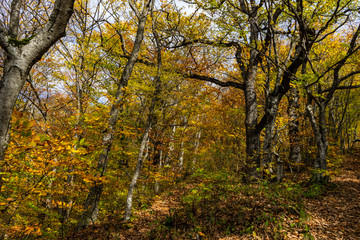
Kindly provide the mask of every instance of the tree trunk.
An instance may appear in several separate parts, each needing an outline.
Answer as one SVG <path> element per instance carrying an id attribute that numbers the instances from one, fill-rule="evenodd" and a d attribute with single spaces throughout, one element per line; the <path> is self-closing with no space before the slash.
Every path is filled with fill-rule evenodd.
<path id="1" fill-rule="evenodd" d="M 132 203 L 134 190 L 138 179 L 140 175 L 140 171 L 141 171 L 144 160 L 144 152 L 149 134 L 151 125 L 151 121 L 148 120 L 144 135 L 143 135 L 138 155 L 136 168 L 131 182 L 129 186 L 126 203 L 124 217 L 124 221 L 126 221 L 130 220 L 131 213 L 132 209 Z"/>
<path id="2" fill-rule="evenodd" d="M 279 154 L 275 152 L 274 153 L 276 160 L 277 170 L 276 172 L 277 182 L 281 182 L 284 177 L 283 162 L 281 159 Z"/>
<path id="3" fill-rule="evenodd" d="M 275 118 L 273 118 L 271 122 L 269 122 L 265 128 L 265 133 L 263 145 L 263 154 L 260 166 L 270 175 L 274 173 L 273 151 L 273 147 L 274 143 L 273 142 L 275 130 Z"/>
<path id="4" fill-rule="evenodd" d="M 246 135 L 246 147 L 247 161 L 246 173 L 251 177 L 255 176 L 256 169 L 260 164 L 260 133 L 256 129 L 258 117 L 257 104 L 257 99 L 255 86 L 255 82 L 257 67 L 255 67 L 251 70 L 252 74 L 248 76 L 245 82 L 245 103 L 246 107 L 245 112 L 246 117 L 245 121 Z"/>
<path id="5" fill-rule="evenodd" d="M 185 153 L 184 148 L 184 142 L 185 141 L 181 140 L 180 149 L 179 165 L 179 167 L 182 169 L 184 165 L 184 151 Z"/>
<path id="6" fill-rule="evenodd" d="M 144 160 L 144 156 L 143 155 L 150 131 L 156 117 L 155 114 L 155 110 L 160 101 L 159 97 L 161 90 L 161 69 L 162 65 L 161 52 L 161 48 L 157 32 L 155 28 L 153 14 L 152 10 L 154 5 L 154 1 L 151 8 L 152 27 L 154 37 L 156 45 L 157 55 L 157 71 L 155 79 L 155 88 L 150 107 L 149 108 L 149 112 L 144 134 L 141 143 L 137 160 L 137 164 L 135 170 L 131 183 L 130 183 L 128 192 L 124 215 L 124 221 L 130 220 L 131 213 L 132 209 L 132 202 L 134 190 L 142 168 Z M 157 151 L 157 149 L 154 150 Z"/>
<path id="7" fill-rule="evenodd" d="M 42 29 L 32 38 L 26 41 L 17 39 L 19 34 L 20 17 L 22 1 L 18 0 L 13 0 L 11 6 L 10 20 L 8 33 L 0 27 L 0 45 L 6 53 L 3 74 L 0 81 L 0 160 L 4 159 L 6 147 L 8 143 L 9 139 L 10 121 L 14 106 L 18 96 L 24 84 L 28 74 L 33 65 L 46 53 L 49 48 L 57 42 L 57 40 L 65 35 L 65 30 L 73 9 L 74 0 L 56 0 L 54 4 L 54 8 L 50 16 L 48 21 Z"/>
<path id="8" fill-rule="evenodd" d="M 20 17 L 22 2 L 21 0 L 13 0 L 11 4 L 10 20 L 9 27 L 7 32 L 0 27 L 0 46 L 5 52 L 5 59 L 3 71 L 0 81 L 0 161 L 5 160 L 5 152 L 10 139 L 10 122 L 16 100 L 25 82 L 29 72 L 32 67 L 48 50 L 59 39 L 65 35 L 65 30 L 68 22 L 72 14 L 74 0 L 57 0 L 55 1 L 53 10 L 46 24 L 32 39 L 28 39 L 27 44 L 17 40 L 19 33 Z M 0 169 L 0 191 L 2 187 L 2 173 L 3 169 Z"/>
<path id="9" fill-rule="evenodd" d="M 314 177 L 315 182 L 319 182 L 326 183 L 328 180 L 328 176 L 326 175 L 327 167 L 327 163 L 326 159 L 328 146 L 327 135 L 327 131 L 325 123 L 325 107 L 320 105 L 319 112 L 319 124 L 317 124 L 314 111 L 310 103 L 307 107 L 308 116 L 315 136 L 315 140 L 317 145 L 318 150 L 317 157 L 314 163 L 315 172 Z"/>
<path id="10" fill-rule="evenodd" d="M 274 165 L 275 165 L 272 159 L 273 151 L 273 143 L 275 131 L 275 126 L 279 103 L 277 96 L 268 96 L 265 106 L 265 110 L 270 117 L 269 117 L 265 126 L 265 134 L 263 148 L 263 156 L 261 164 L 261 167 L 265 167 L 269 170 L 269 174 L 275 173 L 273 164 Z"/>
<path id="11" fill-rule="evenodd" d="M 202 132 L 201 129 L 195 134 L 194 145 L 194 154 L 191 165 L 191 169 L 188 170 L 193 171 L 195 165 L 198 159 L 198 154 L 200 145 L 200 141 Z M 183 152 L 183 149 L 182 150 Z"/>
<path id="12" fill-rule="evenodd" d="M 22 88 L 24 84 L 27 73 L 27 68 L 25 65 L 25 69 L 19 67 L 18 61 L 13 60 L 7 61 L 5 63 L 4 73 L 0 83 L 0 160 L 3 160 L 5 156 L 5 152 L 7 145 L 9 141 L 10 133 L 10 122 L 14 106 L 17 99 L 18 95 Z"/>
<path id="13" fill-rule="evenodd" d="M 173 157 L 172 155 L 174 154 L 174 138 L 176 131 L 176 126 L 174 125 L 172 130 L 170 134 L 169 144 L 168 151 L 164 160 L 164 165 L 168 165 L 170 161 Z"/>
<path id="14" fill-rule="evenodd" d="M 161 167 L 162 155 L 162 141 L 158 138 L 161 138 L 161 135 L 160 137 L 158 133 L 156 137 L 155 136 L 154 151 L 152 164 L 155 170 L 154 173 L 157 174 L 159 173 Z M 157 193 L 159 192 L 160 188 L 160 184 L 158 180 L 159 179 L 155 179 L 154 184 L 154 192 Z M 153 125 L 156 125 L 156 118 L 154 115 L 154 121 Z"/>
<path id="15" fill-rule="evenodd" d="M 289 131 L 290 149 L 289 158 L 290 162 L 292 162 L 298 164 L 301 162 L 301 153 L 300 140 L 299 131 L 298 110 L 300 105 L 299 104 L 299 92 L 297 88 L 295 87 L 291 87 L 289 96 L 289 100 L 288 113 L 290 118 Z"/>
<path id="16" fill-rule="evenodd" d="M 108 162 L 108 156 L 113 142 L 113 138 L 115 131 L 115 129 L 119 114 L 121 111 L 125 93 L 125 88 L 128 84 L 130 77 L 139 54 L 144 35 L 147 13 L 148 15 L 149 4 L 150 2 L 144 6 L 148 9 L 144 10 L 142 15 L 138 16 L 139 22 L 136 36 L 133 49 L 123 71 L 116 93 L 115 97 L 116 101 L 111 108 L 108 125 L 107 129 L 104 132 L 102 143 L 103 150 L 99 157 L 97 167 L 97 176 L 101 177 L 105 176 L 106 171 Z M 99 182 L 93 185 L 90 189 L 86 200 L 84 205 L 84 209 L 78 224 L 78 228 L 85 228 L 90 222 L 94 222 L 98 217 L 98 207 L 100 199 L 103 189 L 103 183 Z"/>

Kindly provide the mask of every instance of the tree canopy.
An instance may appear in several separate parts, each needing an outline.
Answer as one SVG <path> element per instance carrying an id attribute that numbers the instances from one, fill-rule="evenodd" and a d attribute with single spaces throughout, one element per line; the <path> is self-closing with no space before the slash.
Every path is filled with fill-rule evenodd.
<path id="1" fill-rule="evenodd" d="M 125 238 L 137 219 L 145 219 L 155 225 L 145 237 L 151 239 L 203 239 L 230 236 L 266 239 L 291 239 L 292 228 L 302 232 L 305 239 L 313 239 L 306 220 L 305 202 L 327 192 L 345 169 L 352 168 L 358 156 L 360 127 L 359 95 L 360 79 L 360 3 L 356 0 L 285 0 L 278 1 L 255 0 L 130 0 L 126 1 L 104 0 L 57 0 L 53 1 L 3 0 L 0 6 L 0 239 L 84 239 L 90 228 L 109 222 L 116 223 Z M 150 209 L 165 200 L 179 203 L 170 206 L 166 217 L 160 221 L 140 216 Z M 122 239 L 110 232 L 109 239 Z"/>

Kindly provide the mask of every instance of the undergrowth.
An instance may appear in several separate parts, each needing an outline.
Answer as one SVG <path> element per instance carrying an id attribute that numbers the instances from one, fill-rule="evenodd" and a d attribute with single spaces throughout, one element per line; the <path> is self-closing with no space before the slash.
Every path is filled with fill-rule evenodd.
<path id="1" fill-rule="evenodd" d="M 295 234 L 304 239 L 313 239 L 307 224 L 308 217 L 304 204 L 307 198 L 319 198 L 325 190 L 325 186 L 313 184 L 307 187 L 300 183 L 287 182 L 279 183 L 273 183 L 262 180 L 251 184 L 244 184 L 237 178 L 225 172 L 211 173 L 200 169 L 179 186 L 183 191 L 180 203 L 180 207 L 170 210 L 168 216 L 154 226 L 148 237 L 152 239 L 202 239 L 246 235 L 252 238 L 264 239 L 264 237 L 272 239 L 280 239 L 289 238 L 288 234 Z"/>

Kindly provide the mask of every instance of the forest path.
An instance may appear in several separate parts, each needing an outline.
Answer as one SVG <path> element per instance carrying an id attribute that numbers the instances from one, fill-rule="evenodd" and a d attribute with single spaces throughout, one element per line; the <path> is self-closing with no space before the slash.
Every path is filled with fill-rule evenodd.
<path id="1" fill-rule="evenodd" d="M 360 147 L 351 154 L 346 155 L 343 160 L 342 166 L 338 175 L 332 179 L 327 190 L 322 195 L 314 199 L 308 198 L 303 199 L 308 217 L 306 223 L 309 227 L 309 233 L 317 240 L 329 239 L 334 240 L 360 240 Z M 115 239 L 119 240 L 134 239 L 152 239 L 151 234 L 152 231 L 158 231 L 165 227 L 164 223 L 169 215 L 173 213 L 175 209 L 181 207 L 180 199 L 187 190 L 191 189 L 191 185 L 187 184 L 185 189 L 177 189 L 157 197 L 148 209 L 138 210 L 135 212 L 133 221 L 128 223 L 122 223 L 120 220 L 121 216 L 115 216 L 115 218 L 111 218 L 101 224 L 95 224 L 83 231 L 71 234 L 69 237 L 59 239 L 84 240 L 95 240 Z M 275 239 L 268 232 L 264 236 L 255 238 L 248 234 L 235 235 L 222 238 L 211 237 L 203 239 L 224 239 L 228 240 L 253 239 Z M 294 230 L 289 227 L 282 230 L 286 233 L 292 233 L 281 239 L 287 239 L 294 240 L 307 239 L 301 234 L 301 230 L 295 232 L 299 234 L 293 234 Z M 171 238 L 172 239 L 190 239 L 181 237 Z M 162 238 L 156 238 L 167 240 L 169 236 Z M 228 235 L 221 232 L 220 235 Z"/>
<path id="2" fill-rule="evenodd" d="M 343 167 L 340 174 L 330 180 L 336 186 L 332 189 L 327 190 L 324 196 L 317 199 L 311 199 L 306 202 L 306 209 L 310 216 L 309 222 L 311 234 L 316 239 L 333 239 L 356 240 L 360 239 L 360 147 L 354 150 L 352 155 L 347 155 L 347 158 L 343 160 Z"/>

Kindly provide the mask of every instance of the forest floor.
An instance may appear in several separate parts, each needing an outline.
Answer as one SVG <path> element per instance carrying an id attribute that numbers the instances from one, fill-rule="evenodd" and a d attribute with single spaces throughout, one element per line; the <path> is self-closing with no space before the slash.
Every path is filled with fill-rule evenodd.
<path id="1" fill-rule="evenodd" d="M 120 216 L 111 217 L 102 223 L 93 225 L 81 232 L 71 233 L 67 239 L 221 239 L 235 240 L 240 239 L 336 239 L 356 240 L 360 238 L 360 148 L 343 158 L 341 170 L 337 175 L 332 177 L 331 182 L 326 188 L 287 183 L 283 184 L 280 188 L 272 184 L 259 186 L 239 187 L 240 183 L 234 187 L 226 187 L 234 183 L 234 178 L 224 175 L 216 175 L 212 177 L 205 177 L 201 174 L 176 185 L 176 190 L 169 191 L 155 197 L 149 208 L 135 212 L 131 222 L 124 223 L 119 220 Z"/>
<path id="2" fill-rule="evenodd" d="M 360 149 L 356 149 L 348 158 L 344 159 L 342 170 L 340 174 L 334 177 L 331 182 L 335 184 L 335 188 L 327 191 L 325 195 L 317 199 L 311 199 L 306 202 L 306 208 L 311 218 L 309 222 L 311 229 L 311 234 L 317 239 L 352 239 L 356 240 L 360 239 Z"/>

